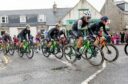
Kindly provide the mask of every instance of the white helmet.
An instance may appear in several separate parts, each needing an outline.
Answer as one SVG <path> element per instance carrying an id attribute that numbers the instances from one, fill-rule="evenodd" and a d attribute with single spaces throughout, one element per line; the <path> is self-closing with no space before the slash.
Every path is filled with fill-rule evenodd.
<path id="1" fill-rule="evenodd" d="M 30 28 L 30 25 L 28 24 L 27 23 L 26 28 Z"/>
<path id="2" fill-rule="evenodd" d="M 89 11 L 85 11 L 84 14 L 85 17 L 90 17 L 91 19 L 91 12 Z"/>

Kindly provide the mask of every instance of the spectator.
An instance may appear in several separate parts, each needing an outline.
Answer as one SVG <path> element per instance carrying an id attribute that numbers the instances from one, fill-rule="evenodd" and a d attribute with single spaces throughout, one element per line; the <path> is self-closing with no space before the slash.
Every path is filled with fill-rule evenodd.
<path id="1" fill-rule="evenodd" d="M 121 43 L 124 43 L 125 33 L 124 32 L 120 32 L 121 39 Z"/>
<path id="2" fill-rule="evenodd" d="M 128 31 L 125 36 L 126 42 L 127 44 L 128 42 Z"/>

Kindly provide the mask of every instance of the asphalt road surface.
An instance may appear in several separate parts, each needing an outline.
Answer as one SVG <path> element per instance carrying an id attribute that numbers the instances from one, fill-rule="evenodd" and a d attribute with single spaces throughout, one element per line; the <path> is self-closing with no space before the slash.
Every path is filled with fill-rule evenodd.
<path id="1" fill-rule="evenodd" d="M 51 55 L 49 58 L 44 57 L 41 52 L 35 54 L 33 58 L 34 59 L 27 59 L 26 55 L 22 58 L 20 58 L 17 54 L 16 52 L 14 56 L 8 56 L 9 58 L 9 63 L 6 65 L 4 65 L 0 66 L 0 84 L 128 84 L 128 56 L 125 55 L 124 50 L 124 45 L 119 45 L 121 46 L 117 46 L 117 47 L 119 50 L 120 55 L 117 61 L 112 63 L 105 63 L 105 66 L 103 70 L 103 66 L 95 67 L 91 65 L 85 60 L 82 59 L 78 61 L 74 64 L 72 65 L 67 62 L 64 58 L 60 60 Z M 3 56 L 2 52 L 0 55 L 1 56 Z M 87 81 L 88 80 L 90 81 Z"/>

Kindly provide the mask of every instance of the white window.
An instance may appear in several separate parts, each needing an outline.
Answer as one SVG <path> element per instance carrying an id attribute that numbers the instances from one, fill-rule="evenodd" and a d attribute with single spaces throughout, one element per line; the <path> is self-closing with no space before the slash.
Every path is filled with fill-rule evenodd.
<path id="1" fill-rule="evenodd" d="M 46 22 L 46 16 L 44 15 L 38 15 L 38 22 Z"/>
<path id="2" fill-rule="evenodd" d="M 20 16 L 20 22 L 22 23 L 26 23 L 26 16 Z"/>
<path id="3" fill-rule="evenodd" d="M 8 16 L 2 16 L 1 19 L 1 23 L 8 23 Z"/>

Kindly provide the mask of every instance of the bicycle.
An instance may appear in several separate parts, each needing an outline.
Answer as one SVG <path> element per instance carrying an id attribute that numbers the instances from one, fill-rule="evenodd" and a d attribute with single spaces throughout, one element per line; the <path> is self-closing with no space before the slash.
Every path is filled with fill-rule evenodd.
<path id="1" fill-rule="evenodd" d="M 43 41 L 43 44 L 41 48 L 42 48 L 42 52 L 44 56 L 48 58 L 52 53 L 56 58 L 61 59 L 63 56 L 63 52 L 62 54 L 63 50 L 57 42 L 57 40 L 53 40 L 52 38 L 51 43 L 50 49 L 49 47 L 48 49 L 48 43 L 46 39 Z"/>
<path id="2" fill-rule="evenodd" d="M 29 42 L 24 40 L 23 43 L 23 47 L 19 47 L 18 50 L 18 55 L 21 57 L 25 56 L 24 55 L 25 53 L 28 59 L 32 59 L 34 55 L 34 53 L 33 49 L 30 44 Z"/>
<path id="3" fill-rule="evenodd" d="M 83 44 L 83 48 L 82 46 L 79 51 L 82 57 L 85 59 L 91 64 L 95 66 L 98 66 L 102 64 L 104 60 L 103 55 L 104 57 L 104 55 L 100 48 L 92 44 L 91 40 L 88 36 L 88 38 L 84 40 Z M 69 63 L 73 63 L 77 60 L 76 56 L 77 54 L 76 53 L 76 40 L 73 42 L 75 42 L 72 46 L 72 44 L 70 44 L 64 47 L 64 54 L 66 59 Z M 96 64 L 96 60 L 97 62 L 96 57 L 98 57 L 102 60 L 98 61 L 100 62 Z M 98 54 L 99 51 L 99 56 Z"/>
<path id="4" fill-rule="evenodd" d="M 125 45 L 124 50 L 126 55 L 128 56 L 128 49 L 127 51 L 128 47 L 128 43 L 126 44 Z"/>
<path id="5" fill-rule="evenodd" d="M 5 55 L 9 53 L 12 57 L 14 54 L 14 47 L 12 43 L 10 42 L 4 42 L 6 43 L 2 43 L 2 48 L 4 55 Z"/>
<path id="6" fill-rule="evenodd" d="M 119 56 L 119 52 L 117 48 L 115 48 L 117 47 L 110 43 L 107 43 L 107 39 L 105 37 L 101 37 L 97 36 L 95 40 L 99 41 L 98 42 L 99 47 L 101 48 L 104 54 L 104 59 L 109 62 L 111 62 L 116 61 Z M 110 55 L 114 53 L 115 51 L 115 55 Z"/>

